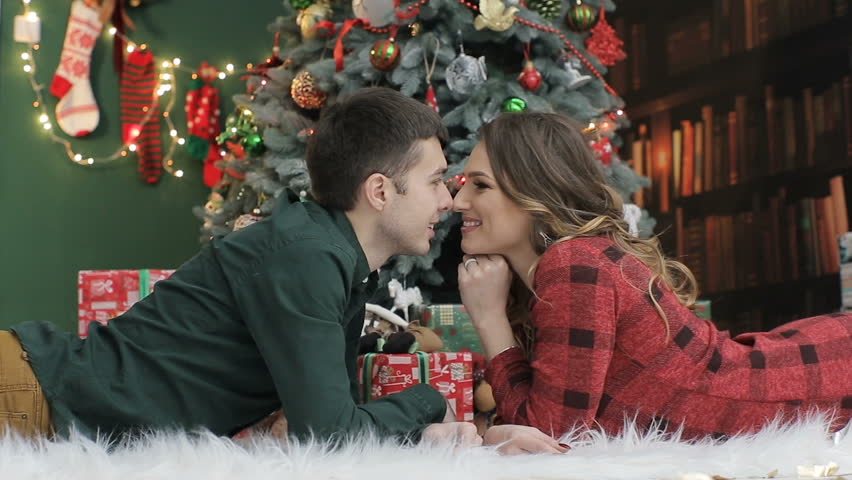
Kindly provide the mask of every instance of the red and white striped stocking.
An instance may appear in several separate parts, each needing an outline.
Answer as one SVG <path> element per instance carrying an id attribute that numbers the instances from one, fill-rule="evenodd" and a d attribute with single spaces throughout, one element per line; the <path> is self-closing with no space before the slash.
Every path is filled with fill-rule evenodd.
<path id="1" fill-rule="evenodd" d="M 120 85 L 120 101 L 123 142 L 135 144 L 138 161 L 138 170 L 142 179 L 151 184 L 158 182 L 162 174 L 162 143 L 160 129 L 160 114 L 159 98 L 155 90 L 158 84 L 153 54 L 148 50 L 136 50 L 128 55 L 124 62 Z"/>

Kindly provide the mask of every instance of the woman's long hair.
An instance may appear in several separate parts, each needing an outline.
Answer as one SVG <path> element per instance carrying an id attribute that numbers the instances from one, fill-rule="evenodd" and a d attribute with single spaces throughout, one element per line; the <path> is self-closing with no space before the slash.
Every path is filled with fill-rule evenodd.
<path id="1" fill-rule="evenodd" d="M 656 281 L 660 280 L 674 292 L 682 305 L 692 308 L 698 295 L 695 278 L 686 266 L 664 257 L 657 238 L 642 239 L 630 234 L 622 212 L 621 196 L 606 184 L 602 166 L 589 147 L 587 139 L 578 123 L 560 114 L 539 112 L 503 113 L 480 130 L 480 138 L 484 143 L 496 181 L 503 192 L 534 219 L 530 240 L 539 255 L 551 244 L 576 238 L 605 235 L 624 251 L 634 256 L 653 272 L 648 284 L 642 287 L 650 293 Z M 512 287 L 508 313 L 512 324 L 526 329 L 529 343 L 529 302 L 533 294 L 516 274 Z M 668 319 L 652 293 L 651 298 L 669 333 Z M 537 263 L 527 274 L 532 280 Z"/>

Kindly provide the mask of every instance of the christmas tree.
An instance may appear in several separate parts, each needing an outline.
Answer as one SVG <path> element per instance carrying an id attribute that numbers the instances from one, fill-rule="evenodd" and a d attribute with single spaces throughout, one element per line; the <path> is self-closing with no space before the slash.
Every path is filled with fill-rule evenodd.
<path id="1" fill-rule="evenodd" d="M 593 148 L 606 168 L 609 181 L 629 203 L 631 193 L 649 184 L 617 156 L 621 143 L 616 131 L 628 125 L 623 102 L 604 79 L 606 67 L 624 59 L 621 43 L 606 20 L 605 12 L 616 9 L 611 0 L 474 0 L 418 0 L 406 5 L 394 0 L 353 0 L 351 5 L 325 0 L 285 0 L 285 14 L 268 27 L 277 36 L 273 56 L 248 71 L 246 93 L 235 96 L 236 112 L 228 118 L 225 129 L 217 140 L 222 147 L 224 178 L 214 187 L 207 205 L 197 208 L 197 215 L 204 219 L 203 240 L 241 228 L 269 215 L 277 198 L 288 195 L 293 201 L 311 199 L 310 184 L 304 159 L 306 144 L 322 108 L 339 96 L 366 86 L 387 86 L 432 105 L 441 115 L 452 136 L 445 151 L 449 165 L 449 183 L 458 182 L 466 160 L 477 141 L 477 129 L 503 111 L 535 110 L 561 112 L 587 124 Z M 423 257 L 397 256 L 380 272 L 383 283 L 395 277 L 408 286 L 418 285 L 427 297 L 438 285 L 455 285 L 454 269 L 434 268 L 443 250 L 458 254 L 458 247 L 445 240 L 459 221 L 458 215 L 449 214 L 439 223 L 430 253 Z M 640 234 L 650 236 L 654 221 L 642 212 Z"/>

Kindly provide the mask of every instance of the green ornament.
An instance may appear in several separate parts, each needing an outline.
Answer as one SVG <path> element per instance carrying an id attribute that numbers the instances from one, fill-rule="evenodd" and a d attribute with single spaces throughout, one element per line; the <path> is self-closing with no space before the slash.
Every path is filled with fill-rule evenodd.
<path id="1" fill-rule="evenodd" d="M 527 8 L 539 14 L 543 19 L 551 20 L 559 17 L 562 6 L 560 0 L 529 0 L 527 3 Z"/>
<path id="2" fill-rule="evenodd" d="M 509 97 L 503 102 L 502 107 L 502 112 L 522 112 L 526 110 L 527 106 L 527 102 L 519 97 Z"/>
<path id="3" fill-rule="evenodd" d="M 262 136 L 257 133 L 252 133 L 242 138 L 242 144 L 245 148 L 248 153 L 253 156 L 257 156 L 261 154 L 265 151 L 265 147 Z"/>
<path id="4" fill-rule="evenodd" d="M 596 12 L 593 8 L 581 3 L 577 3 L 579 4 L 571 6 L 565 18 L 565 22 L 571 30 L 581 33 L 591 30 L 599 20 Z"/>
<path id="5" fill-rule="evenodd" d="M 314 4 L 316 2 L 313 0 L 290 0 L 290 3 L 292 7 L 298 10 L 303 10 Z"/>

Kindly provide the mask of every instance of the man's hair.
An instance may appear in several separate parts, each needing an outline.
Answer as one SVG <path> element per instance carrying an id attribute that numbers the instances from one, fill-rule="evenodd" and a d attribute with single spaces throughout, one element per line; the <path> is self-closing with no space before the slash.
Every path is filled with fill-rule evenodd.
<path id="1" fill-rule="evenodd" d="M 391 89 L 374 87 L 359 90 L 325 109 L 307 146 L 306 160 L 314 199 L 323 206 L 350 211 L 355 205 L 359 188 L 371 174 L 380 173 L 391 178 L 398 191 L 404 195 L 406 188 L 404 179 L 419 157 L 420 149 L 415 141 L 437 137 L 443 145 L 449 136 L 438 114 L 426 105 Z"/>

